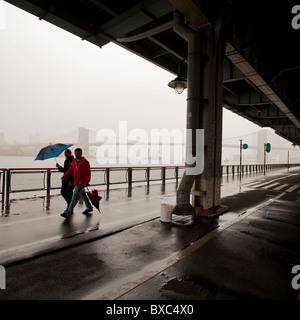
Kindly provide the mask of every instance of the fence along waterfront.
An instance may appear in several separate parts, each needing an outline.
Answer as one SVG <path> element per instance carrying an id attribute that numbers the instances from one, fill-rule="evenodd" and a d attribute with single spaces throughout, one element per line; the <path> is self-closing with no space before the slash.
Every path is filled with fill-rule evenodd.
<path id="1" fill-rule="evenodd" d="M 92 173 L 92 177 L 90 185 L 91 187 L 95 186 L 102 187 L 109 191 L 112 186 L 117 185 L 120 187 L 125 187 L 132 188 L 133 184 L 149 185 L 153 182 L 161 183 L 163 185 L 168 181 L 172 181 L 177 184 L 184 170 L 184 166 L 160 166 L 158 167 L 97 167 L 91 168 Z M 13 193 L 44 191 L 49 195 L 51 190 L 61 189 L 61 173 L 55 168 L 35 169 L 37 168 L 12 168 L 10 169 L 0 169 L 0 191 L 2 203 L 9 200 L 9 195 Z M 242 168 L 238 165 L 222 165 L 222 171 L 223 175 L 229 175 L 254 173 L 279 169 L 299 166 L 300 164 L 268 164 L 265 168 L 263 164 L 252 164 L 250 165 L 242 165 Z"/>
<path id="2" fill-rule="evenodd" d="M 105 168 L 99 167 L 91 168 L 92 176 L 90 186 L 93 187 L 95 186 L 102 187 L 109 191 L 112 186 L 117 185 L 120 187 L 126 187 L 131 188 L 135 182 L 135 184 L 143 184 L 149 186 L 151 182 L 160 182 L 164 184 L 169 180 L 174 180 L 177 184 L 185 167 L 172 166 L 168 167 L 115 167 Z M 45 191 L 48 196 L 51 190 L 58 190 L 61 186 L 61 179 L 62 174 L 55 168 L 35 169 L 37 168 L 12 168 L 10 169 L 0 169 L 1 193 L 1 198 L 3 203 L 9 200 L 9 195 L 15 193 L 19 193 L 41 191 Z"/>

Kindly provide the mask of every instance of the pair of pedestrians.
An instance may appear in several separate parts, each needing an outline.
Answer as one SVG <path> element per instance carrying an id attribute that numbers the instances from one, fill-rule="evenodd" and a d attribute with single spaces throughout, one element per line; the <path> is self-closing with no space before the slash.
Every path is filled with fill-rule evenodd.
<path id="1" fill-rule="evenodd" d="M 85 204 L 86 208 L 83 214 L 87 214 L 93 211 L 93 208 L 87 196 L 85 191 L 85 187 L 89 184 L 91 177 L 91 171 L 89 162 L 86 158 L 82 156 L 82 148 L 77 148 L 74 152 L 75 156 L 70 163 L 68 170 L 64 174 L 61 179 L 62 179 L 62 186 L 67 183 L 69 183 L 69 179 L 73 176 L 74 187 L 71 199 L 68 197 L 64 197 L 66 200 L 68 205 L 65 211 L 60 215 L 65 218 L 70 218 L 73 212 L 73 210 L 81 197 Z"/>

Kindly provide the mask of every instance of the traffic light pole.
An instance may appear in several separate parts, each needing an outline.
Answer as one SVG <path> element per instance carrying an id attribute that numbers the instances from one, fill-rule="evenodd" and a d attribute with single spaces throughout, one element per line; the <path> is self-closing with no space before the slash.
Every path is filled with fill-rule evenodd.
<path id="1" fill-rule="evenodd" d="M 266 153 L 270 153 L 271 151 L 271 144 L 269 143 L 264 143 L 264 175 L 266 171 Z"/>
<path id="2" fill-rule="evenodd" d="M 266 172 L 266 143 L 264 143 L 264 176 Z"/>
<path id="3" fill-rule="evenodd" d="M 242 153 L 243 145 L 242 141 L 244 140 L 240 140 L 240 171 L 239 169 L 240 179 L 242 175 Z"/>

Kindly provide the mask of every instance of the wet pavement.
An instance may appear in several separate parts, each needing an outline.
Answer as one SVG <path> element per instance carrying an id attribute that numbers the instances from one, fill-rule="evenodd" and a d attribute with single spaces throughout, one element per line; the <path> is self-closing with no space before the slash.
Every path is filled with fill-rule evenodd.
<path id="1" fill-rule="evenodd" d="M 101 200 L 101 214 L 97 212 L 88 217 L 81 214 L 83 207 L 78 206 L 70 221 L 64 221 L 59 215 L 64 205 L 62 197 L 53 196 L 47 201 L 43 198 L 16 200 L 11 203 L 9 215 L 3 213 L 0 219 L 0 264 L 6 267 L 6 290 L 0 290 L 0 300 L 90 299 L 109 300 L 181 300 L 262 299 L 297 300 L 300 288 L 293 288 L 292 281 L 296 275 L 291 272 L 293 266 L 300 265 L 300 170 L 269 172 L 266 176 L 256 174 L 243 177 L 241 182 L 235 177 L 223 178 L 222 203 L 231 207 L 227 213 L 213 217 L 201 217 L 197 224 L 191 224 L 190 217 L 173 216 L 173 223 L 161 223 L 160 218 L 160 203 L 174 203 L 176 186 L 170 183 L 161 194 L 161 185 L 153 186 L 149 192 L 143 187 L 134 188 L 131 199 L 126 197 L 126 190 L 115 190 Z"/>

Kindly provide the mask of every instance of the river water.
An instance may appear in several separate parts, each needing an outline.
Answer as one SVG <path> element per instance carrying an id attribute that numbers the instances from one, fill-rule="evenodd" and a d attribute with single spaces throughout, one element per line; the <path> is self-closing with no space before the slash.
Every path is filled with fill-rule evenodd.
<path id="1" fill-rule="evenodd" d="M 55 160 L 54 158 L 41 161 L 40 160 L 34 161 L 34 157 L 14 156 L 0 156 L 0 168 L 44 168 L 55 168 L 56 166 L 56 160 L 59 164 L 63 166 L 64 160 L 64 156 L 59 157 Z M 100 167 L 99 163 L 98 163 L 96 158 L 88 158 L 88 159 L 90 163 L 91 167 Z"/>

